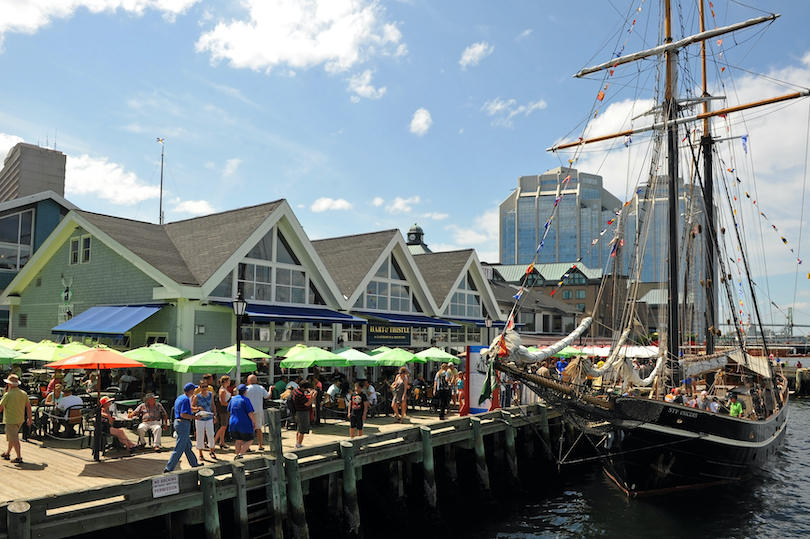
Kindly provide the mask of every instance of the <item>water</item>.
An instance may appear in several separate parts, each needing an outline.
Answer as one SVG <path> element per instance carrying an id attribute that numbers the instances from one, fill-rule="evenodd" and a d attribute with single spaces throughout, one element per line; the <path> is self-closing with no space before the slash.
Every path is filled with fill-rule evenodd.
<path id="1" fill-rule="evenodd" d="M 744 483 L 682 493 L 673 496 L 636 500 L 629 499 L 596 467 L 577 470 L 573 473 L 564 473 L 562 482 L 507 508 L 501 518 L 465 532 L 464 536 L 473 539 L 543 539 L 588 538 L 717 539 L 810 537 L 810 401 L 793 400 L 791 404 L 789 427 L 785 443 L 775 459 L 772 468 L 758 477 Z"/>

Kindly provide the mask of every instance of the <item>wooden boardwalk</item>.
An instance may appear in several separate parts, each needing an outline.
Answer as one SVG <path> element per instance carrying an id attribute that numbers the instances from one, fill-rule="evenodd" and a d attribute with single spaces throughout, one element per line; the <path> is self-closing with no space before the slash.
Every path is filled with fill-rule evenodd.
<path id="1" fill-rule="evenodd" d="M 8 461 L 2 461 L 3 486 L 0 490 L 0 504 L 118 484 L 124 481 L 141 479 L 162 473 L 175 441 L 171 436 L 162 436 L 163 451 L 157 454 L 149 448 L 131 455 L 111 450 L 100 462 L 94 462 L 91 449 L 56 449 L 45 447 L 35 439 L 27 443 L 22 441 L 23 464 L 12 464 Z M 405 424 L 395 424 L 392 416 L 380 416 L 369 419 L 366 424 L 365 434 L 372 435 L 401 430 L 409 426 L 429 425 L 438 422 L 438 416 L 421 409 L 409 411 L 408 419 Z M 349 422 L 329 419 L 328 423 L 315 427 L 305 439 L 304 448 L 308 454 L 311 448 L 348 439 Z M 294 452 L 295 431 L 282 429 L 282 445 L 285 452 Z M 232 442 L 228 451 L 217 449 L 218 463 L 231 463 L 235 455 Z M 189 465 L 184 456 L 176 470 L 188 469 Z M 126 431 L 130 439 L 137 443 L 137 433 Z M 258 456 L 256 443 L 254 442 L 252 454 Z M 271 444 L 265 444 L 268 457 Z M 450 413 L 447 418 L 457 417 L 456 413 Z M 4 436 L 0 434 L 0 443 L 5 443 Z M 203 451 L 209 463 L 208 451 Z"/>

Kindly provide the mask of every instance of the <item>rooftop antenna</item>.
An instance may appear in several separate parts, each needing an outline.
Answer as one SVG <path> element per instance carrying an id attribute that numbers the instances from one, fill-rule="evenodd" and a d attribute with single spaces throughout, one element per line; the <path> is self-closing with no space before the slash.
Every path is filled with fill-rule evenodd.
<path id="1" fill-rule="evenodd" d="M 56 152 L 57 148 L 57 144 L 58 128 L 56 128 L 55 131 L 54 144 L 54 148 L 53 148 Z"/>
<path id="2" fill-rule="evenodd" d="M 162 225 L 164 224 L 164 216 L 162 204 L 163 194 L 163 174 L 164 152 L 165 146 L 163 138 L 157 138 L 157 142 L 161 144 L 162 147 L 161 152 L 161 163 L 160 186 L 160 193 L 159 216 L 159 224 Z"/>

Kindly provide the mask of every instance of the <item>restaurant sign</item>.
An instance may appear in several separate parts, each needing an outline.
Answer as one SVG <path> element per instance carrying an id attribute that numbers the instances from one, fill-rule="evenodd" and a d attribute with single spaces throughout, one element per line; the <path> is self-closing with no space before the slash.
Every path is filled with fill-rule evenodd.
<path id="1" fill-rule="evenodd" d="M 408 326 L 398 326 L 375 324 L 369 323 L 367 326 L 367 345 L 372 346 L 388 345 L 401 346 L 409 346 L 411 343 L 411 328 Z"/>

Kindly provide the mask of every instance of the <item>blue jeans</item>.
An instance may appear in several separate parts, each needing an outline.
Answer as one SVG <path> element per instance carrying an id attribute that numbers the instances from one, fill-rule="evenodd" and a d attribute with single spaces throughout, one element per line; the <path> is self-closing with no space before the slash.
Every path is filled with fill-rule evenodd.
<path id="1" fill-rule="evenodd" d="M 192 467 L 198 467 L 198 461 L 193 451 L 190 436 L 191 420 L 175 419 L 174 424 L 174 429 L 177 435 L 175 447 L 165 468 L 165 471 L 169 472 L 173 471 L 176 466 L 179 462 L 182 455 L 185 454 L 189 463 Z"/>

